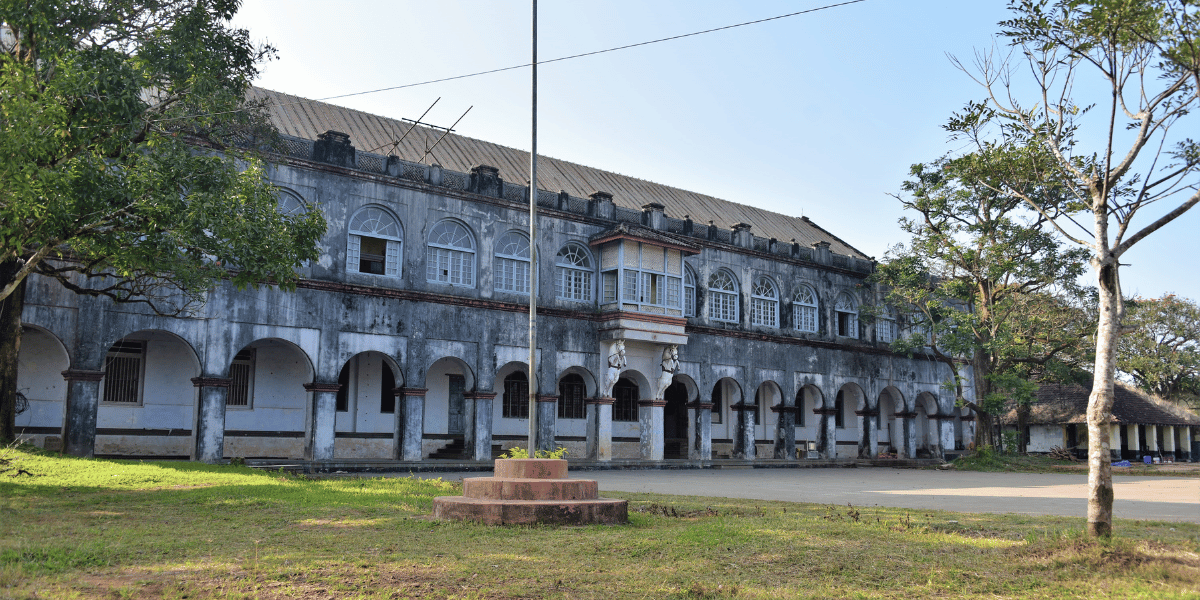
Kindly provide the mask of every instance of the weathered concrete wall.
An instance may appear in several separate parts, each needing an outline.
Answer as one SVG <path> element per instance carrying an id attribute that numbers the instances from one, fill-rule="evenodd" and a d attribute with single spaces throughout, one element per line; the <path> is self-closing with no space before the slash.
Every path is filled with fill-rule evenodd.
<path id="1" fill-rule="evenodd" d="M 116 341 L 132 334 L 148 341 L 144 398 L 140 406 L 99 406 L 98 430 L 194 429 L 198 393 L 191 377 L 228 378 L 233 357 L 245 347 L 254 351 L 250 406 L 226 408 L 224 456 L 291 456 L 384 457 L 406 452 L 426 456 L 449 442 L 404 435 L 411 432 L 447 436 L 449 432 L 449 375 L 464 376 L 467 392 L 495 392 L 490 419 L 470 418 L 472 436 L 479 422 L 491 428 L 477 433 L 507 447 L 527 433 L 527 420 L 503 417 L 503 378 L 527 363 L 527 295 L 497 290 L 493 267 L 498 237 L 527 228 L 527 208 L 522 203 L 300 162 L 272 167 L 273 181 L 325 212 L 329 224 L 319 258 L 303 269 L 306 279 L 295 293 L 217 287 L 196 319 L 157 318 L 134 305 L 115 310 L 107 302 L 82 300 L 35 276 L 28 292 L 24 320 L 46 332 L 29 336 L 29 356 L 58 357 L 52 366 L 22 362 L 21 378 L 41 397 L 27 424 L 54 427 L 61 422 L 67 386 L 56 373 L 70 355 L 70 368 L 103 371 L 106 351 Z M 949 374 L 938 363 L 892 355 L 864 319 L 850 336 L 836 336 L 835 297 L 851 292 L 860 304 L 870 301 L 861 273 L 720 243 L 690 240 L 704 249 L 684 262 L 697 274 L 697 316 L 688 319 L 686 345 L 679 347 L 680 375 L 687 378 L 690 401 L 709 402 L 720 384 L 720 409 L 712 414 L 711 451 L 726 456 L 749 441 L 756 457 L 774 457 L 780 414 L 772 406 L 797 406 L 796 446 L 826 438 L 838 458 L 891 446 L 901 450 L 950 444 L 927 421 L 894 415 L 916 412 L 915 397 L 924 391 L 937 399 L 927 414 L 949 414 L 954 400 L 938 390 Z M 590 398 L 597 395 L 607 356 L 601 346 L 596 303 L 556 298 L 554 257 L 568 242 L 587 246 L 590 237 L 614 227 L 613 221 L 544 210 L 539 218 L 539 353 L 532 386 L 542 395 L 558 395 L 558 382 L 568 372 L 582 375 Z M 346 260 L 350 249 L 349 221 L 358 210 L 383 210 L 399 224 L 393 275 L 362 273 Z M 468 263 L 474 275 L 471 286 L 430 281 L 427 240 L 438 223 L 448 218 L 469 231 Z M 658 344 L 630 342 L 626 376 L 638 383 L 641 400 L 653 400 L 662 350 Z M 738 324 L 709 319 L 707 279 L 722 268 L 738 279 Z M 767 277 L 778 290 L 778 328 L 750 325 L 751 289 L 759 277 Z M 819 295 L 818 332 L 796 331 L 790 298 L 801 285 L 811 286 Z M 640 457 L 643 429 L 636 420 L 611 422 L 613 458 Z M 555 436 L 578 457 L 587 453 L 587 419 L 556 419 Z M 179 454 L 185 438 L 143 443 L 104 439 L 105 447 Z M 334 392 L 305 390 L 305 384 L 333 387 L 348 364 L 347 411 L 329 410 Z M 414 394 L 396 396 L 396 414 L 379 410 L 383 369 L 392 371 L 395 386 Z M 758 392 L 757 421 L 749 431 L 738 430 L 736 403 L 753 403 Z M 877 433 L 861 429 L 877 412 L 883 390 L 892 390 Z M 839 390 L 843 390 L 842 428 L 831 427 L 832 416 L 813 412 L 832 409 Z M 694 418 L 686 418 L 689 440 L 697 437 Z M 593 272 L 593 294 L 601 277 Z"/>

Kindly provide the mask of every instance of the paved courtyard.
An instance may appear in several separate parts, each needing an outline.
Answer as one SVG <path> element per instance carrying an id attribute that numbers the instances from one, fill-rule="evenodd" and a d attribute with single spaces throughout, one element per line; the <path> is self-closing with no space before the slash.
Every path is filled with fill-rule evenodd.
<path id="1" fill-rule="evenodd" d="M 864 506 L 880 506 L 985 513 L 1011 513 L 1037 515 L 1086 516 L 1087 475 L 1081 474 L 984 473 L 880 468 L 822 469 L 660 470 L 600 471 L 571 472 L 571 478 L 597 479 L 601 491 L 640 492 L 834 504 Z M 1200 478 L 1115 476 L 1114 516 L 1118 518 L 1200 522 Z M 449 480 L 491 475 L 487 473 L 428 473 L 421 477 L 442 477 Z"/>

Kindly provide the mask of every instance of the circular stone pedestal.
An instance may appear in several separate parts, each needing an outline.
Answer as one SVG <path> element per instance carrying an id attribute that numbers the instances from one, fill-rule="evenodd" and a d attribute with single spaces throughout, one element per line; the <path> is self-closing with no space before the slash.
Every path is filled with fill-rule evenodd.
<path id="1" fill-rule="evenodd" d="M 463 496 L 434 498 L 433 516 L 438 519 L 479 521 L 488 524 L 511 524 L 546 523 L 578 525 L 583 524 L 621 524 L 627 522 L 627 500 L 598 498 L 598 486 L 595 480 L 567 479 L 567 461 L 559 459 L 496 459 L 493 477 L 468 478 L 463 481 Z"/>

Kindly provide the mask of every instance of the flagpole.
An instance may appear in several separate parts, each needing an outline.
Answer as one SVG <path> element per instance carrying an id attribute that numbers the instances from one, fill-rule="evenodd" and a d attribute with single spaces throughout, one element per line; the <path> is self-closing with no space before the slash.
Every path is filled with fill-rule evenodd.
<path id="1" fill-rule="evenodd" d="M 536 318 L 538 261 L 536 239 L 537 223 L 536 219 L 538 191 L 537 182 L 537 0 L 532 0 L 532 115 L 530 165 L 531 174 L 529 186 L 529 231 L 530 253 L 529 286 L 529 314 L 528 395 L 529 407 L 528 452 L 529 458 L 534 458 L 536 451 L 538 421 L 536 396 L 537 392 L 536 343 Z"/>

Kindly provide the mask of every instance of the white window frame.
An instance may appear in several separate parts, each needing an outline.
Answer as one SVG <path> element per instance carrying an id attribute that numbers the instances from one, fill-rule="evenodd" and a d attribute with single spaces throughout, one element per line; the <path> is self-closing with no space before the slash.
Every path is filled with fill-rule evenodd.
<path id="1" fill-rule="evenodd" d="M 710 276 L 708 284 L 708 296 L 709 318 L 716 321 L 734 323 L 740 323 L 739 302 L 740 293 L 737 278 L 726 269 L 720 269 Z"/>
<path id="2" fill-rule="evenodd" d="M 529 291 L 532 248 L 526 235 L 518 231 L 510 230 L 501 236 L 496 242 L 493 266 L 493 290 L 498 291 L 527 295 Z"/>
<path id="3" fill-rule="evenodd" d="M 590 302 L 592 298 L 592 284 L 593 276 L 592 257 L 582 245 L 572 243 L 564 246 L 558 253 L 556 258 L 555 293 L 558 299 L 576 302 Z"/>
<path id="4" fill-rule="evenodd" d="M 798 331 L 816 333 L 819 328 L 819 301 L 815 290 L 807 284 L 800 284 L 793 295 L 793 328 Z"/>
<path id="5" fill-rule="evenodd" d="M 876 334 L 878 342 L 891 343 L 897 338 L 897 329 L 895 317 L 893 311 L 888 307 L 884 307 L 876 321 Z"/>
<path id="6" fill-rule="evenodd" d="M 474 236 L 470 228 L 457 220 L 446 219 L 436 223 L 430 231 L 427 241 L 426 266 L 427 281 L 459 287 L 471 288 L 475 287 L 475 264 L 476 250 Z"/>
<path id="7" fill-rule="evenodd" d="M 683 301 L 684 305 L 684 317 L 696 317 L 696 304 L 697 300 L 696 289 L 696 277 L 694 272 L 691 268 L 685 264 L 684 269 L 684 279 L 683 283 L 684 291 Z"/>
<path id="8" fill-rule="evenodd" d="M 779 324 L 779 295 L 777 286 L 766 276 L 762 276 L 757 279 L 752 287 L 750 320 L 753 326 L 769 327 L 778 328 Z"/>
<path id="9" fill-rule="evenodd" d="M 348 272 L 397 278 L 402 276 L 402 264 L 403 228 L 398 218 L 385 208 L 377 206 L 367 206 L 357 210 L 348 222 L 346 267 Z M 384 273 L 373 273 L 361 269 L 363 237 L 384 241 L 384 254 L 380 256 L 384 265 Z"/>
<path id="10" fill-rule="evenodd" d="M 840 337 L 844 337 L 854 339 L 858 339 L 858 305 L 855 299 L 847 292 L 842 292 L 837 297 L 834 308 L 835 314 L 835 334 Z M 847 315 L 847 325 L 845 334 L 842 333 L 842 314 Z"/>
<path id="11" fill-rule="evenodd" d="M 605 271 L 601 277 L 620 271 L 619 303 L 641 306 L 649 306 L 663 309 L 682 310 L 682 277 L 676 274 L 667 272 L 666 248 L 649 243 L 637 243 L 639 255 L 637 267 L 623 266 Z M 643 258 L 646 248 L 650 248 L 663 252 L 663 265 L 662 270 L 645 266 Z M 624 253 L 629 250 L 623 244 L 621 265 L 625 264 Z M 605 299 L 607 303 L 608 282 L 606 277 Z"/>

